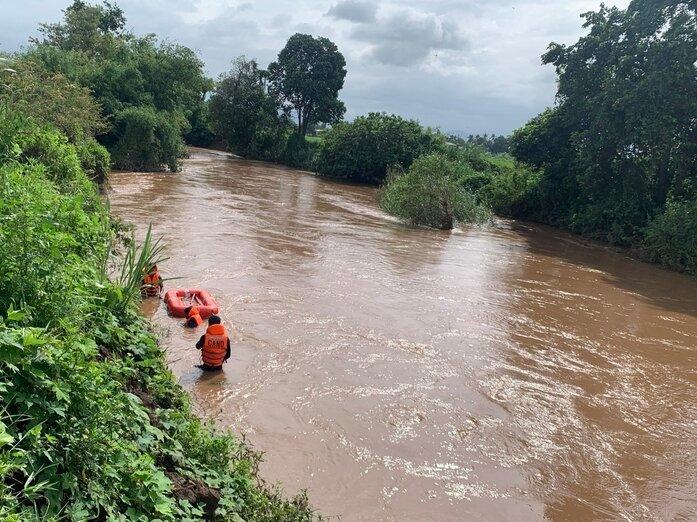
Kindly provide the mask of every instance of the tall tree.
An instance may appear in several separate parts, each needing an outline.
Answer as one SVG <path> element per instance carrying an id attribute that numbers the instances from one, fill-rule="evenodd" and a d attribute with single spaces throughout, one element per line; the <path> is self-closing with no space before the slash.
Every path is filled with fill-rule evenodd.
<path id="1" fill-rule="evenodd" d="M 570 189 L 556 194 L 568 198 L 562 205 L 567 211 L 563 221 L 576 231 L 626 245 L 639 238 L 648 221 L 663 210 L 669 197 L 696 197 L 697 193 L 697 11 L 696 0 L 633 0 L 626 10 L 602 6 L 599 11 L 583 14 L 588 34 L 571 46 L 551 44 L 542 62 L 555 65 L 559 77 L 556 109 L 535 119 L 514 135 L 513 151 L 519 158 L 546 168 L 542 189 L 543 195 L 555 193 L 561 185 Z"/>
<path id="2" fill-rule="evenodd" d="M 267 159 L 273 159 L 274 152 L 261 150 L 266 145 L 272 148 L 280 146 L 288 123 L 280 110 L 278 99 L 268 94 L 265 78 L 267 73 L 259 68 L 256 60 L 248 60 L 242 56 L 234 61 L 231 71 L 222 75 L 209 103 L 210 122 L 214 133 L 223 140 L 230 149 L 240 154 Z"/>
<path id="3" fill-rule="evenodd" d="M 60 74 L 76 84 L 88 89 L 101 107 L 103 115 L 110 125 L 109 131 L 97 139 L 112 152 L 112 159 L 117 167 L 144 170 L 155 170 L 166 167 L 175 168 L 184 151 L 183 135 L 196 126 L 200 129 L 206 94 L 213 88 L 213 82 L 205 76 L 202 62 L 191 49 L 172 43 L 158 43 L 156 35 L 138 37 L 125 31 L 125 19 L 123 11 L 109 0 L 93 5 L 81 0 L 72 0 L 60 22 L 41 25 L 42 38 L 25 54 L 45 70 L 47 75 Z M 149 143 L 156 143 L 149 148 L 160 152 L 151 155 L 147 149 Z"/>
<path id="4" fill-rule="evenodd" d="M 343 87 L 346 71 L 346 62 L 336 45 L 328 39 L 321 37 L 315 38 L 310 35 L 297 33 L 290 38 L 284 48 L 279 54 L 276 62 L 270 63 L 268 72 L 272 91 L 279 97 L 287 111 L 296 113 L 299 133 L 305 135 L 309 127 L 316 123 L 334 123 L 340 120 L 345 112 L 345 106 L 338 98 L 338 93 Z"/>
<path id="5" fill-rule="evenodd" d="M 43 42 L 67 51 L 73 50 L 80 51 L 93 55 L 108 53 L 113 45 L 115 39 L 129 37 L 124 31 L 126 21 L 123 11 L 117 6 L 105 0 L 102 5 L 91 5 L 81 0 L 74 0 L 72 4 L 64 10 L 64 18 L 62 22 L 50 24 L 40 24 L 40 31 L 44 36 Z M 38 44 L 39 40 L 32 40 Z"/>

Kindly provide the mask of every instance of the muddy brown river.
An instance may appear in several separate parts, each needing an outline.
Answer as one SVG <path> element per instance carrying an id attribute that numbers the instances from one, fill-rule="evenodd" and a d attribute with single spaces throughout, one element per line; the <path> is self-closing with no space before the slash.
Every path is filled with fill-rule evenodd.
<path id="1" fill-rule="evenodd" d="M 281 481 L 289 494 L 307 487 L 311 502 L 324 514 L 347 520 L 556 520 L 697 520 L 697 280 L 637 262 L 621 254 L 549 228 L 514 222 L 447 232 L 409 228 L 380 212 L 374 189 L 331 182 L 282 167 L 230 158 L 225 154 L 195 149 L 180 174 L 113 174 L 112 212 L 136 224 L 141 234 L 149 222 L 164 239 L 170 259 L 160 266 L 164 277 L 181 277 L 167 286 L 202 287 L 217 297 L 225 323 L 234 331 L 233 355 L 222 374 L 202 374 L 194 343 L 203 332 L 186 330 L 154 299 L 142 307 L 162 332 L 162 345 L 173 370 L 205 416 L 242 434 L 266 454 L 263 475 L 270 482 Z"/>

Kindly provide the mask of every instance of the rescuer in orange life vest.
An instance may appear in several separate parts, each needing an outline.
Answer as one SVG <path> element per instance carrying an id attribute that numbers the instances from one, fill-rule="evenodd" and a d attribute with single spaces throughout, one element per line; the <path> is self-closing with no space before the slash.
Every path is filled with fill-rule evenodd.
<path id="1" fill-rule="evenodd" d="M 198 307 L 194 306 L 190 306 L 185 309 L 185 312 L 187 317 L 187 321 L 185 322 L 185 326 L 189 328 L 195 328 L 199 326 L 204 322 L 200 314 Z"/>
<path id="2" fill-rule="evenodd" d="M 224 326 L 221 323 L 220 317 L 213 315 L 208 320 L 208 327 L 206 332 L 199 340 L 196 345 L 196 348 L 201 350 L 201 355 L 203 364 L 197 366 L 200 368 L 209 371 L 217 371 L 222 370 L 223 363 L 227 361 L 231 354 L 231 345 Z"/>
<path id="3" fill-rule="evenodd" d="M 141 286 L 141 294 L 151 297 L 157 296 L 163 290 L 163 282 L 160 276 L 157 265 L 152 265 L 148 273 L 143 278 Z"/>

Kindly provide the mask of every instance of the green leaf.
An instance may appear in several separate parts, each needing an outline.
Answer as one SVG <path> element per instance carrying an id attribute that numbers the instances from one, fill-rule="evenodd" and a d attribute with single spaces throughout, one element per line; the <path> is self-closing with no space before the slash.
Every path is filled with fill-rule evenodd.
<path id="1" fill-rule="evenodd" d="M 3 426 L 3 431 L 0 431 L 0 447 L 10 444 L 15 441 L 14 437 L 4 431 L 4 427 Z"/>
<path id="2" fill-rule="evenodd" d="M 23 321 L 26 316 L 26 312 L 19 310 L 14 310 L 12 303 L 7 311 L 7 322 L 11 321 L 16 322 Z"/>

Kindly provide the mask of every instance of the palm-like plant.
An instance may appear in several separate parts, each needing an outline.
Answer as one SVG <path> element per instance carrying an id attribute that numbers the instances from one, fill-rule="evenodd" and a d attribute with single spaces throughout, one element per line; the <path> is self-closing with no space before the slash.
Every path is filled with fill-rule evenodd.
<path id="1" fill-rule="evenodd" d="M 140 296 L 142 281 L 144 276 L 148 273 L 152 266 L 156 265 L 168 259 L 162 255 L 164 248 L 161 237 L 154 239 L 152 232 L 152 225 L 149 225 L 143 242 L 139 244 L 135 241 L 131 241 L 127 248 L 120 272 L 117 282 L 123 289 L 122 299 L 118 305 L 119 311 L 124 311 L 129 305 L 133 301 Z"/>

